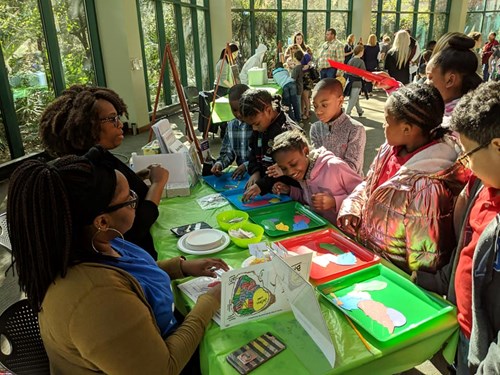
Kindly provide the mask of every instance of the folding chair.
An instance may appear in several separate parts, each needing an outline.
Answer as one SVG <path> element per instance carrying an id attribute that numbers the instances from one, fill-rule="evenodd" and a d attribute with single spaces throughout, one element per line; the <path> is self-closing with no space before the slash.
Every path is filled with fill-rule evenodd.
<path id="1" fill-rule="evenodd" d="M 49 362 L 40 334 L 38 322 L 38 314 L 33 311 L 26 298 L 15 303 L 6 309 L 0 317 L 0 340 L 4 341 L 0 347 L 0 363 L 10 371 L 18 375 L 39 375 L 50 374 Z"/>
<path id="2" fill-rule="evenodd" d="M 9 238 L 6 213 L 5 211 L 4 213 L 0 214 L 0 245 L 4 246 L 6 248 L 10 251 L 12 251 L 11 243 Z"/>

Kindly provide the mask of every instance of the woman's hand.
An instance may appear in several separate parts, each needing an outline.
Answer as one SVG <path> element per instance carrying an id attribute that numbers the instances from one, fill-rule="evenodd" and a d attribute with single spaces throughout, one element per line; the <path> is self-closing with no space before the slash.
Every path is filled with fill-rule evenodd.
<path id="1" fill-rule="evenodd" d="M 273 178 L 277 178 L 284 175 L 284 174 L 280 167 L 275 163 L 267 168 L 266 173 L 266 175 Z"/>
<path id="2" fill-rule="evenodd" d="M 181 261 L 181 270 L 184 275 L 189 276 L 202 276 L 217 277 L 215 270 L 222 269 L 227 272 L 229 269 L 228 265 L 221 259 L 217 258 L 207 258 L 205 259 L 201 259 L 187 260 Z"/>
<path id="3" fill-rule="evenodd" d="M 245 202 L 247 202 L 251 200 L 261 193 L 261 189 L 260 188 L 257 184 L 253 184 L 252 186 L 247 189 L 244 193 L 242 197 L 242 201 Z"/>
<path id="4" fill-rule="evenodd" d="M 335 210 L 336 208 L 336 202 L 334 198 L 330 195 L 326 193 L 317 193 L 312 195 L 312 207 L 316 210 L 322 211 Z"/>
<path id="5" fill-rule="evenodd" d="M 360 223 L 360 219 L 356 216 L 352 215 L 346 215 L 342 216 L 337 219 L 337 223 L 338 227 L 342 229 L 345 233 L 355 236 L 357 232 L 357 229 Z"/>
<path id="6" fill-rule="evenodd" d="M 214 283 L 209 285 L 209 289 L 207 292 L 207 294 L 212 295 L 220 304 L 221 300 L 221 284 L 220 282 L 216 282 Z"/>
<path id="7" fill-rule="evenodd" d="M 213 165 L 211 171 L 215 176 L 221 176 L 222 174 L 222 164 L 217 162 Z"/>
<path id="8" fill-rule="evenodd" d="M 158 184 L 164 186 L 168 181 L 169 175 L 169 171 L 161 166 L 160 164 L 153 164 L 147 167 L 148 170 L 149 168 L 149 179 L 151 182 L 151 184 Z"/>
<path id="9" fill-rule="evenodd" d="M 290 193 L 290 186 L 281 182 L 278 182 L 274 184 L 272 190 L 273 193 L 278 195 L 282 194 L 287 195 Z"/>

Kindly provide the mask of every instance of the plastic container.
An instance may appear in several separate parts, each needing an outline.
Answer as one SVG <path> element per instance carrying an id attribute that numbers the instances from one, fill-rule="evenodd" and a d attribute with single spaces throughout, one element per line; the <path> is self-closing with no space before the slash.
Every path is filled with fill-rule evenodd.
<path id="1" fill-rule="evenodd" d="M 248 221 L 249 216 L 246 212 L 238 210 L 230 210 L 228 211 L 224 211 L 218 214 L 216 217 L 217 222 L 219 226 L 222 230 L 227 231 L 231 226 Z M 240 222 L 234 223 L 231 223 L 228 221 L 240 217 L 244 219 Z"/>
<path id="2" fill-rule="evenodd" d="M 222 192 L 222 195 L 236 208 L 240 210 L 247 211 L 268 206 L 272 206 L 273 207 L 282 203 L 291 201 L 291 198 L 287 195 L 276 195 L 272 194 L 258 195 L 253 199 L 247 202 L 243 202 L 242 198 L 244 191 L 243 189 L 234 189 Z"/>
<path id="3" fill-rule="evenodd" d="M 272 237 L 282 236 L 310 230 L 326 225 L 327 221 L 317 214 L 297 202 L 292 201 L 287 203 L 279 204 L 269 207 L 260 208 L 249 211 L 250 219 L 255 223 L 263 226 L 267 236 Z"/>
<path id="4" fill-rule="evenodd" d="M 248 245 L 256 243 L 261 242 L 264 233 L 264 229 L 260 226 L 256 224 L 251 223 L 247 221 L 248 222 L 238 223 L 231 226 L 228 231 L 229 236 L 236 246 L 243 248 L 248 248 Z M 229 230 L 235 230 L 240 229 L 254 233 L 255 237 L 246 239 L 232 237 L 230 233 L 229 235 Z"/>
<path id="5" fill-rule="evenodd" d="M 381 264 L 379 264 L 317 286 L 317 289 L 323 297 L 338 308 L 378 341 L 384 342 L 395 339 L 391 342 L 395 345 L 400 342 L 410 339 L 425 331 L 432 331 L 434 325 L 439 324 L 439 317 L 453 310 L 453 306 L 412 283 L 411 281 Z M 406 319 L 406 323 L 400 327 L 396 327 L 392 333 L 385 327 L 365 314 L 361 309 L 347 310 L 337 305 L 335 297 L 340 298 L 352 291 L 357 283 L 363 283 L 373 281 L 387 282 L 387 286 L 380 290 L 373 290 L 368 292 L 373 300 L 382 303 L 388 308 L 394 309 L 402 313 Z"/>
<path id="6" fill-rule="evenodd" d="M 323 267 L 313 262 L 311 266 L 310 278 L 314 280 L 318 283 L 326 282 L 332 279 L 340 277 L 371 266 L 379 262 L 380 260 L 379 256 L 371 252 L 341 233 L 332 228 L 322 230 L 305 234 L 288 239 L 279 241 L 287 250 L 292 251 L 298 254 L 303 254 L 311 251 L 315 251 L 317 255 L 327 254 L 332 252 L 321 245 L 327 244 L 334 245 L 340 253 L 352 252 L 356 259 L 356 264 L 352 265 L 341 265 L 330 262 L 327 267 Z"/>

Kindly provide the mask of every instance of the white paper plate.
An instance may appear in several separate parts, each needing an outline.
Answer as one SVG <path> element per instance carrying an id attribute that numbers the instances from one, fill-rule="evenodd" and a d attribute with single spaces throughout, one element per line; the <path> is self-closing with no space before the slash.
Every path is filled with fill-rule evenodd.
<path id="1" fill-rule="evenodd" d="M 221 233 L 222 238 L 222 242 L 217 246 L 213 248 L 204 250 L 194 249 L 185 242 L 186 239 L 190 233 L 188 233 L 179 239 L 177 243 L 177 246 L 179 250 L 187 254 L 194 255 L 203 255 L 212 254 L 220 251 L 226 248 L 230 244 L 230 240 L 229 236 L 225 233 L 215 229 L 211 229 Z"/>
<path id="2" fill-rule="evenodd" d="M 217 230 L 211 229 L 203 229 L 192 232 L 189 233 L 184 242 L 184 245 L 194 250 L 207 250 L 212 249 L 218 246 L 222 243 L 223 239 L 223 232 Z"/>

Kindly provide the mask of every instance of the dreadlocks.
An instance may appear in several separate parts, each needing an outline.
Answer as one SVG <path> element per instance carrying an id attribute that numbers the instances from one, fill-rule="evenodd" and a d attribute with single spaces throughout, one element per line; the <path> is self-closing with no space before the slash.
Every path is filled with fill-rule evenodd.
<path id="1" fill-rule="evenodd" d="M 118 94 L 112 90 L 101 87 L 90 87 L 79 85 L 73 85 L 47 107 L 41 117 L 40 124 L 40 135 L 44 146 L 51 155 L 58 156 L 62 156 L 70 154 L 83 154 L 98 142 L 101 126 L 97 113 L 96 102 L 100 99 L 106 100 L 112 104 L 119 115 L 127 115 L 127 108 L 125 104 Z"/>

